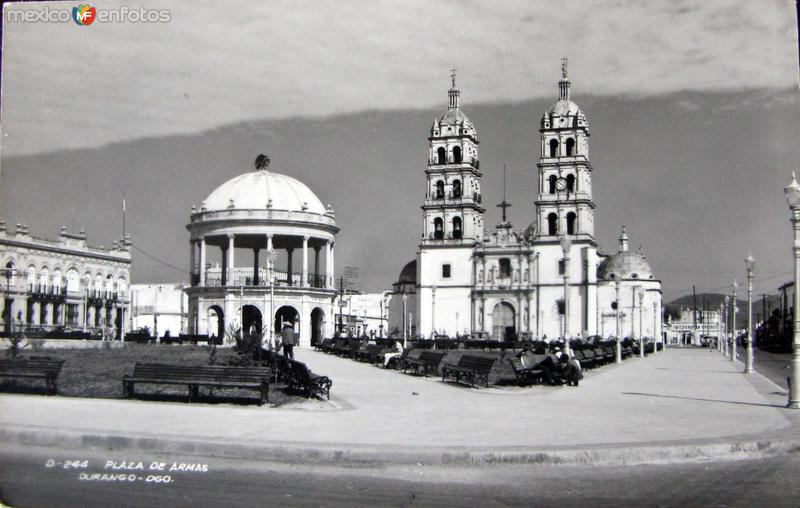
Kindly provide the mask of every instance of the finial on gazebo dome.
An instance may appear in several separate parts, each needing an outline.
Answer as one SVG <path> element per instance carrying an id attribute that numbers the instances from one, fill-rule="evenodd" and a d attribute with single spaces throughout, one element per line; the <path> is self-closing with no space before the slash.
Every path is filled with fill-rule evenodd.
<path id="1" fill-rule="evenodd" d="M 235 208 L 234 198 L 230 198 L 229 201 L 228 208 L 231 209 Z"/>
<path id="2" fill-rule="evenodd" d="M 273 202 L 271 198 L 269 199 L 268 199 L 266 207 L 268 209 L 272 209 L 273 205 Z"/>
<path id="3" fill-rule="evenodd" d="M 308 211 L 308 204 L 307 202 L 303 202 L 301 209 L 303 212 Z"/>
<path id="4" fill-rule="evenodd" d="M 255 160 L 255 168 L 258 170 L 267 170 L 270 163 L 269 157 L 263 154 L 259 154 Z"/>

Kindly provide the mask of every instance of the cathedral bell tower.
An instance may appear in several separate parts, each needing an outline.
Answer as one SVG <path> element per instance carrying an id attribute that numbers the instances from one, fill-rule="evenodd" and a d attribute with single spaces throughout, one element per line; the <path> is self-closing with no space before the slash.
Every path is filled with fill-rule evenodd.
<path id="1" fill-rule="evenodd" d="M 423 220 L 422 246 L 428 247 L 462 245 L 471 245 L 483 237 L 483 214 L 485 210 L 481 206 L 481 193 L 477 133 L 472 123 L 459 107 L 460 92 L 456 87 L 454 70 L 451 87 L 448 92 L 449 98 L 449 107 L 442 117 L 433 122 L 429 139 L 429 159 L 426 171 L 427 187 L 425 202 L 422 206 Z"/>
<path id="2" fill-rule="evenodd" d="M 537 164 L 539 181 L 536 208 L 537 238 L 544 240 L 556 240 L 560 235 L 567 234 L 575 241 L 583 240 L 595 245 L 594 230 L 594 203 L 592 197 L 592 168 L 589 161 L 588 124 L 585 116 L 578 106 L 570 98 L 570 82 L 568 76 L 567 59 L 562 62 L 562 78 L 559 82 L 559 99 L 542 117 L 540 131 L 540 158 Z"/>
<path id="3" fill-rule="evenodd" d="M 470 302 L 473 279 L 471 267 L 474 246 L 483 239 L 485 210 L 481 205 L 481 176 L 478 153 L 478 136 L 473 124 L 460 108 L 460 92 L 456 87 L 454 70 L 452 71 L 448 110 L 433 122 L 429 138 L 429 156 L 426 171 L 426 193 L 422 207 L 423 217 L 422 237 L 417 256 L 417 300 L 418 332 L 427 338 L 439 333 L 454 337 L 458 334 L 469 333 L 471 314 Z"/>

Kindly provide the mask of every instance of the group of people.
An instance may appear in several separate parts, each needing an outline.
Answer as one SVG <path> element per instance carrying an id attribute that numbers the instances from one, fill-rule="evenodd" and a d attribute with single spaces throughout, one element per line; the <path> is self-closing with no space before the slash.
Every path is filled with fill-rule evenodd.
<path id="1" fill-rule="evenodd" d="M 275 335 L 275 341 L 271 348 L 277 351 L 283 350 L 283 355 L 288 358 L 294 359 L 293 349 L 297 342 L 296 335 L 294 331 L 294 326 L 292 322 L 284 322 L 283 327 L 280 333 Z M 257 329 L 255 325 L 252 325 L 250 329 L 250 334 L 253 336 L 257 335 Z"/>
<path id="2" fill-rule="evenodd" d="M 571 386 L 578 386 L 579 382 L 583 377 L 580 362 L 576 359 L 563 352 L 554 352 L 548 353 L 543 346 L 539 346 L 530 356 L 529 350 L 524 350 L 518 354 L 522 363 L 525 368 L 531 368 L 542 369 L 543 373 L 542 375 L 544 382 L 553 385 L 565 383 Z"/>

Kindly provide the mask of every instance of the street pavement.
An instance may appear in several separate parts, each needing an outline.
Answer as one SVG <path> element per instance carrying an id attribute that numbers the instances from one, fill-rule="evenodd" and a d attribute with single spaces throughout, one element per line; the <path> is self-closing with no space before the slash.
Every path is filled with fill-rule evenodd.
<path id="1" fill-rule="evenodd" d="M 219 457 L 268 458 L 292 463 L 346 461 L 475 465 L 493 463 L 627 464 L 770 456 L 796 448 L 800 441 L 799 413 L 785 408 L 786 391 L 759 374 L 741 375 L 742 366 L 711 350 L 669 349 L 664 352 L 589 371 L 579 387 L 558 386 L 467 388 L 432 377 L 417 377 L 309 350 L 296 350 L 298 359 L 334 380 L 331 401 L 310 401 L 276 408 L 222 404 L 194 404 L 132 400 L 81 399 L 8 394 L 0 396 L 0 438 L 3 442 L 45 446 L 78 445 L 134 450 L 158 450 L 170 453 L 196 453 Z"/>

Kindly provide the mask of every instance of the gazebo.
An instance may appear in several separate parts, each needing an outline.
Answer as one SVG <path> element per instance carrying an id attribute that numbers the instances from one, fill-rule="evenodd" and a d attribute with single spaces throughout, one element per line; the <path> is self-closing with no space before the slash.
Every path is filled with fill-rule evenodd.
<path id="1" fill-rule="evenodd" d="M 269 158 L 260 154 L 256 160 L 256 171 L 245 173 L 222 184 L 209 195 L 198 210 L 193 206 L 189 225 L 191 286 L 186 289 L 189 300 L 189 332 L 222 337 L 238 332 L 263 333 L 264 341 L 274 331 L 280 331 L 284 323 L 291 322 L 299 336 L 300 346 L 310 346 L 333 333 L 334 265 L 335 236 L 338 231 L 333 208 L 324 205 L 306 185 L 294 178 L 268 170 Z"/>

